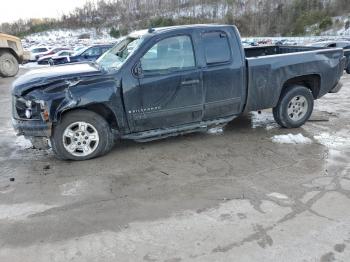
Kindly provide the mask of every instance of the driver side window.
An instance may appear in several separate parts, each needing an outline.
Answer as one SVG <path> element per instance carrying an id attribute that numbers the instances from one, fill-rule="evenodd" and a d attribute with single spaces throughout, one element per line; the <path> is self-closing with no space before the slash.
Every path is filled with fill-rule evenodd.
<path id="1" fill-rule="evenodd" d="M 177 36 L 161 40 L 152 47 L 148 51 L 141 59 L 141 64 L 143 72 L 147 74 L 148 73 L 167 71 L 174 70 L 183 70 L 195 67 L 195 60 L 193 48 L 191 38 L 188 36 Z"/>

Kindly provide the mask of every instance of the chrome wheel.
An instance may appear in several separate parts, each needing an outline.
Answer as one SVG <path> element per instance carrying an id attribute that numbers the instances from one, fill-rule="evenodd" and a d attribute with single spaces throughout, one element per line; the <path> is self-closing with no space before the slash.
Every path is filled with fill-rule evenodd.
<path id="1" fill-rule="evenodd" d="M 75 156 L 87 156 L 91 154 L 95 151 L 98 146 L 99 142 L 99 135 L 95 127 L 89 123 L 83 122 L 74 122 L 65 129 L 63 133 L 63 144 L 65 149 L 71 154 Z"/>
<path id="2" fill-rule="evenodd" d="M 294 121 L 298 121 L 304 118 L 308 111 L 308 103 L 307 99 L 303 96 L 299 95 L 300 96 L 295 96 L 289 103 L 287 112 L 290 119 Z"/>

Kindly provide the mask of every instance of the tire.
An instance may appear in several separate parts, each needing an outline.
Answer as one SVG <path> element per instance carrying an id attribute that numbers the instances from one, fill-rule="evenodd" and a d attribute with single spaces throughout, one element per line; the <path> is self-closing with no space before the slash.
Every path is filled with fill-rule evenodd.
<path id="1" fill-rule="evenodd" d="M 0 53 L 0 75 L 4 77 L 10 77 L 14 76 L 18 73 L 19 69 L 18 61 L 17 60 L 15 56 L 14 56 L 10 53 L 5 51 Z"/>
<path id="2" fill-rule="evenodd" d="M 78 110 L 66 113 L 60 123 L 54 126 L 52 135 L 50 139 L 51 143 L 52 149 L 57 158 L 64 160 L 73 160 L 80 161 L 95 158 L 103 155 L 110 151 L 114 144 L 114 137 L 111 128 L 105 119 L 100 115 L 88 110 Z"/>
<path id="3" fill-rule="evenodd" d="M 273 115 L 276 122 L 281 126 L 287 128 L 297 128 L 303 125 L 310 117 L 313 111 L 314 101 L 312 93 L 309 89 L 303 86 L 295 85 L 286 88 L 282 93 L 279 101 L 277 105 L 273 110 Z"/>

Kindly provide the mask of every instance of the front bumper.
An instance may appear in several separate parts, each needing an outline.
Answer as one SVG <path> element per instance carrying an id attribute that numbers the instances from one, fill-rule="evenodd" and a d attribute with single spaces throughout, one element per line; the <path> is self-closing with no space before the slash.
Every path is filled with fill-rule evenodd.
<path id="1" fill-rule="evenodd" d="M 14 128 L 17 135 L 23 135 L 27 137 L 50 137 L 52 132 L 52 123 L 50 122 L 45 122 L 41 120 L 21 120 L 13 118 L 12 119 L 12 124 Z"/>

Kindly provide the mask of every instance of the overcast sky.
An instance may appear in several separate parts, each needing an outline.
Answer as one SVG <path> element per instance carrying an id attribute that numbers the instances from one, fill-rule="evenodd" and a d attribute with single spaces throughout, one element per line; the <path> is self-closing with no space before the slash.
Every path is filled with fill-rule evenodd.
<path id="1" fill-rule="evenodd" d="M 46 17 L 55 18 L 59 17 L 64 13 L 66 13 L 74 9 L 76 7 L 81 6 L 88 0 L 0 0 L 0 23 L 5 22 L 12 22 L 17 20 L 21 18 L 23 19 L 30 18 L 41 18 Z"/>

